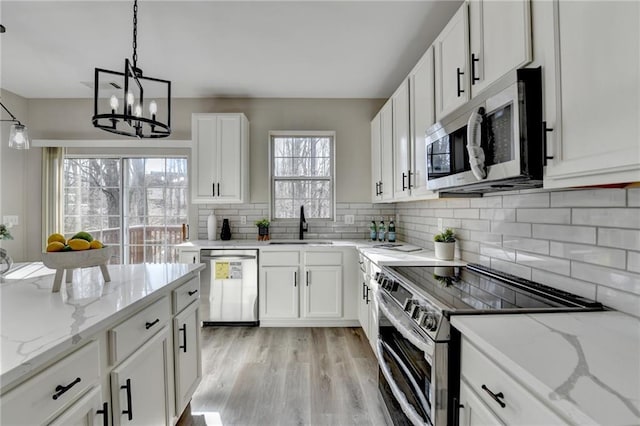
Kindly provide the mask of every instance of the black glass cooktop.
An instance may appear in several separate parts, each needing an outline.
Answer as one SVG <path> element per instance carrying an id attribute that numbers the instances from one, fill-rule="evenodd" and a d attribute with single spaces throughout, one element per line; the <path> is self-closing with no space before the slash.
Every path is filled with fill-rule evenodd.
<path id="1" fill-rule="evenodd" d="M 581 310 L 589 309 L 593 310 L 604 309 L 600 303 L 545 285 L 490 269 L 480 265 L 470 264 L 465 267 L 393 266 L 387 268 L 404 281 L 410 283 L 425 297 L 434 298 L 447 307 L 449 311 L 457 313 L 468 313 L 492 311 L 510 311 Z"/>

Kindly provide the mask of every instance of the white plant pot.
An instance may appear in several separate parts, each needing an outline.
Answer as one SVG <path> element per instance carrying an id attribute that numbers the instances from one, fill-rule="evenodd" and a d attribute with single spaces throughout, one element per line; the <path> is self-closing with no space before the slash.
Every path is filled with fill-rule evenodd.
<path id="1" fill-rule="evenodd" d="M 455 242 L 448 243 L 446 242 L 434 242 L 436 258 L 442 260 L 454 260 L 455 248 Z"/>

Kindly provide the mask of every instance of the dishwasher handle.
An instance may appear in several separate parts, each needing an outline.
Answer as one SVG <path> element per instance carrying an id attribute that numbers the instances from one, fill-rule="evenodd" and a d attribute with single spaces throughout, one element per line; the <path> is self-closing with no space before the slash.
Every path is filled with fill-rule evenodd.
<path id="1" fill-rule="evenodd" d="M 200 259 L 215 259 L 236 260 L 246 260 L 257 259 L 257 255 L 204 255 L 200 257 L 202 258 Z"/>

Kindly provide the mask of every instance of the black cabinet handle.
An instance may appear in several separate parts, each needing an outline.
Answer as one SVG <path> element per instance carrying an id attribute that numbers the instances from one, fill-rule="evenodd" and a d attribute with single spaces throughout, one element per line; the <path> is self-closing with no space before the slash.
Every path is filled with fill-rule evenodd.
<path id="1" fill-rule="evenodd" d="M 471 58 L 471 81 L 472 85 L 475 85 L 475 82 L 480 80 L 480 78 L 476 76 L 476 62 L 479 62 L 479 58 L 475 56 L 476 55 L 472 53 Z"/>
<path id="2" fill-rule="evenodd" d="M 215 197 L 215 182 L 213 182 L 212 185 L 212 197 Z"/>
<path id="3" fill-rule="evenodd" d="M 406 184 L 405 184 L 407 176 L 403 171 L 402 176 L 402 189 L 404 192 L 407 188 Z"/>
<path id="4" fill-rule="evenodd" d="M 96 415 L 101 414 L 103 417 L 103 426 L 107 426 L 109 425 L 108 420 L 108 403 L 106 402 L 104 402 L 102 408 L 102 409 L 96 411 Z"/>
<path id="5" fill-rule="evenodd" d="M 148 330 L 149 329 L 155 325 L 155 324 L 159 323 L 160 319 L 158 318 L 151 322 L 146 322 L 145 328 Z"/>
<path id="6" fill-rule="evenodd" d="M 220 196 L 220 183 L 217 183 L 217 196 Z"/>
<path id="7" fill-rule="evenodd" d="M 81 382 L 81 378 L 77 377 L 74 381 L 69 384 L 65 386 L 64 385 L 60 385 L 56 386 L 55 391 L 56 392 L 52 397 L 53 400 L 56 400 L 74 386 L 78 383 Z"/>
<path id="8" fill-rule="evenodd" d="M 457 97 L 460 97 L 461 94 L 465 92 L 463 91 L 465 90 L 461 89 L 461 81 L 460 77 L 465 74 L 463 73 L 459 67 L 457 69 Z"/>
<path id="9" fill-rule="evenodd" d="M 196 290 L 188 291 L 188 295 L 191 296 L 192 296 L 198 292 L 198 289 L 194 289 Z"/>
<path id="10" fill-rule="evenodd" d="M 187 351 L 187 334 L 186 323 L 181 327 L 178 330 L 183 332 L 183 345 L 181 345 L 180 344 L 179 349 L 183 349 L 183 353 L 186 353 Z"/>
<path id="11" fill-rule="evenodd" d="M 194 256 L 193 259 L 193 263 L 196 263 L 196 256 Z"/>
<path id="12" fill-rule="evenodd" d="M 409 168 L 408 173 L 408 189 L 411 189 L 413 185 L 412 186 L 411 178 L 412 174 L 413 174 Z"/>
<path id="13" fill-rule="evenodd" d="M 298 286 L 297 285 L 297 273 L 298 272 L 294 271 L 294 287 Z"/>
<path id="14" fill-rule="evenodd" d="M 380 194 L 379 184 L 381 183 L 377 182 L 376 183 L 376 196 L 379 196 Z"/>
<path id="15" fill-rule="evenodd" d="M 370 303 L 369 294 L 370 290 L 368 286 L 364 286 L 366 287 L 366 304 L 368 305 Z"/>
<path id="16" fill-rule="evenodd" d="M 501 400 L 504 398 L 504 393 L 500 392 L 496 394 L 491 391 L 485 384 L 482 384 L 481 388 L 491 396 L 502 408 L 506 408 L 506 404 Z"/>
<path id="17" fill-rule="evenodd" d="M 554 156 L 550 156 L 548 155 L 547 146 L 547 133 L 553 131 L 553 128 L 548 128 L 547 126 L 547 122 L 543 120 L 542 124 L 543 150 L 543 163 L 546 167 L 547 163 L 547 160 L 552 159 L 554 159 Z"/>
<path id="18" fill-rule="evenodd" d="M 306 286 L 309 286 L 310 282 L 310 278 L 309 271 L 306 271 Z"/>
<path id="19" fill-rule="evenodd" d="M 383 182 L 381 180 L 379 183 L 379 195 L 382 195 L 383 193 L 383 189 L 382 191 L 383 186 Z"/>
<path id="20" fill-rule="evenodd" d="M 127 414 L 129 422 L 133 419 L 132 412 L 132 408 L 131 387 L 131 380 L 127 379 L 125 385 L 121 385 L 119 389 L 125 389 L 126 391 L 127 406 L 127 410 L 122 410 L 121 414 Z"/>
<path id="21" fill-rule="evenodd" d="M 364 301 L 366 297 L 365 290 L 366 285 L 364 281 L 362 284 L 362 298 Z"/>

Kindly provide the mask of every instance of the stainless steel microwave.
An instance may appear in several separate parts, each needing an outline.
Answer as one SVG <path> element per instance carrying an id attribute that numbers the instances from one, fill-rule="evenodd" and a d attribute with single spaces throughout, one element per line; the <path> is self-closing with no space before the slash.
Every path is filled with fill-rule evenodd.
<path id="1" fill-rule="evenodd" d="M 458 113 L 430 127 L 426 133 L 427 187 L 445 194 L 470 194 L 541 187 L 543 171 L 543 136 L 541 68 L 517 70 L 510 83 L 502 84 L 502 89 L 472 100 Z"/>

